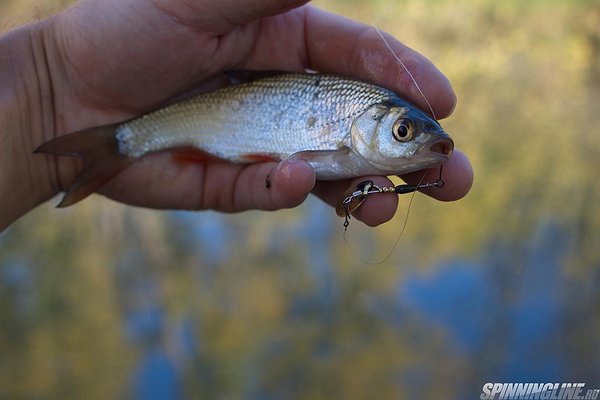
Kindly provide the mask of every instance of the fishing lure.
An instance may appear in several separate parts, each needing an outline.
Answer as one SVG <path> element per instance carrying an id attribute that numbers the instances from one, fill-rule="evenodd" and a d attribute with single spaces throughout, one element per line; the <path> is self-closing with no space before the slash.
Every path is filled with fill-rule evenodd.
<path id="1" fill-rule="evenodd" d="M 441 188 L 445 184 L 442 178 L 443 164 L 440 168 L 439 178 L 436 181 L 424 183 L 420 182 L 416 184 L 405 184 L 393 186 L 386 186 L 382 187 L 375 185 L 373 181 L 367 180 L 359 182 L 353 190 L 351 189 L 345 193 L 343 199 L 336 207 L 336 211 L 337 215 L 344 218 L 344 230 L 346 231 L 349 225 L 352 213 L 358 209 L 363 204 L 367 197 L 376 194 L 404 194 L 413 193 L 421 189 L 434 187 Z"/>

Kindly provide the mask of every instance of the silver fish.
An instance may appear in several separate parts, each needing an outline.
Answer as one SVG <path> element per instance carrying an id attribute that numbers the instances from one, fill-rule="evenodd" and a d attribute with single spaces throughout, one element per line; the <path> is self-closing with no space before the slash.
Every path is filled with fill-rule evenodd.
<path id="1" fill-rule="evenodd" d="M 164 150 L 179 151 L 192 149 L 202 154 L 236 163 L 301 158 L 310 163 L 320 180 L 336 180 L 367 175 L 393 175 L 406 173 L 445 163 L 453 152 L 453 142 L 436 121 L 420 110 L 388 89 L 353 79 L 328 74 L 258 73 L 239 72 L 234 74 L 245 82 L 195 96 L 118 125 L 90 129 L 59 137 L 40 146 L 36 152 L 78 156 L 84 159 L 84 170 L 67 192 L 59 206 L 71 205 L 93 192 L 133 161 L 147 154 Z"/>

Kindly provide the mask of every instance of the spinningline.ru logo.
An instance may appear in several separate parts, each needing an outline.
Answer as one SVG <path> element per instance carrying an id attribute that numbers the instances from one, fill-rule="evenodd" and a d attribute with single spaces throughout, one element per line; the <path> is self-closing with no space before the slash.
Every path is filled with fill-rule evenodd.
<path id="1" fill-rule="evenodd" d="M 599 398 L 600 393 L 600 389 L 589 389 L 585 390 L 585 383 L 484 383 L 480 400 L 511 399 L 568 400 L 595 400 Z"/>

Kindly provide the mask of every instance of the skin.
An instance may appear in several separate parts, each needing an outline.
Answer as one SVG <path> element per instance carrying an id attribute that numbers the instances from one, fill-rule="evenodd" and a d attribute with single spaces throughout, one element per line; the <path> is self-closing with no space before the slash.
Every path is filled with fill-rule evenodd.
<path id="1" fill-rule="evenodd" d="M 307 68 L 359 78 L 391 89 L 425 109 L 426 105 L 406 72 L 398 63 L 373 28 L 305 4 L 304 0 L 145 0 L 85 0 L 49 19 L 12 31 L 0 38 L 0 140 L 5 154 L 0 162 L 0 231 L 21 216 L 54 196 L 73 182 L 81 167 L 76 159 L 31 154 L 38 145 L 54 137 L 83 129 L 122 121 L 147 112 L 180 94 L 198 87 L 210 86 L 221 72 L 233 69 L 302 71 Z M 144 157 L 106 184 L 100 192 L 115 200 L 133 205 L 163 209 L 211 209 L 232 212 L 254 209 L 273 210 L 297 206 L 312 192 L 333 206 L 349 187 L 369 178 L 379 185 L 390 185 L 385 177 L 369 177 L 340 182 L 315 182 L 314 170 L 304 161 L 253 164 L 245 166 L 216 162 L 205 164 L 183 164 L 175 162 L 167 152 Z M 428 60 L 388 35 L 388 42 L 410 70 L 439 118 L 449 115 L 455 107 L 456 98 L 448 81 Z M 446 167 L 444 188 L 426 193 L 443 201 L 461 199 L 471 187 L 474 171 L 465 155 L 457 150 Z M 389 220 L 396 210 L 397 196 L 373 196 L 355 215 L 371 227 Z M 271 189 L 264 187 L 267 173 L 271 179 Z M 417 182 L 422 174 L 406 178 Z M 437 179 L 437 170 L 430 173 Z"/>

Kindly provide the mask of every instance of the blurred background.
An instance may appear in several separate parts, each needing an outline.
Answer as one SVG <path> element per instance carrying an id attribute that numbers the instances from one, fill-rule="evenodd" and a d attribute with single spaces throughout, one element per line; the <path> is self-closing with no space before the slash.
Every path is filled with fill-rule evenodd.
<path id="1" fill-rule="evenodd" d="M 0 235 L 0 399 L 26 398 L 387 399 L 441 398 L 477 399 L 485 382 L 586 382 L 586 388 L 600 388 L 600 5 L 597 1 L 443 0 L 317 0 L 316 5 L 377 26 L 429 57 L 451 80 L 460 102 L 453 116 L 441 123 L 473 161 L 477 177 L 471 194 L 461 202 L 442 204 L 421 195 L 415 196 L 406 231 L 391 257 L 382 265 L 362 264 L 355 253 L 377 260 L 393 248 L 409 202 L 402 198 L 396 219 L 374 230 L 353 222 L 347 232 L 351 250 L 342 240 L 342 222 L 331 209 L 312 197 L 299 209 L 274 213 L 254 212 L 239 214 L 159 212 L 127 207 L 97 197 L 60 212 L 47 203 Z M 67 7 L 69 1 L 0 0 L 0 26 L 4 31 Z"/>

